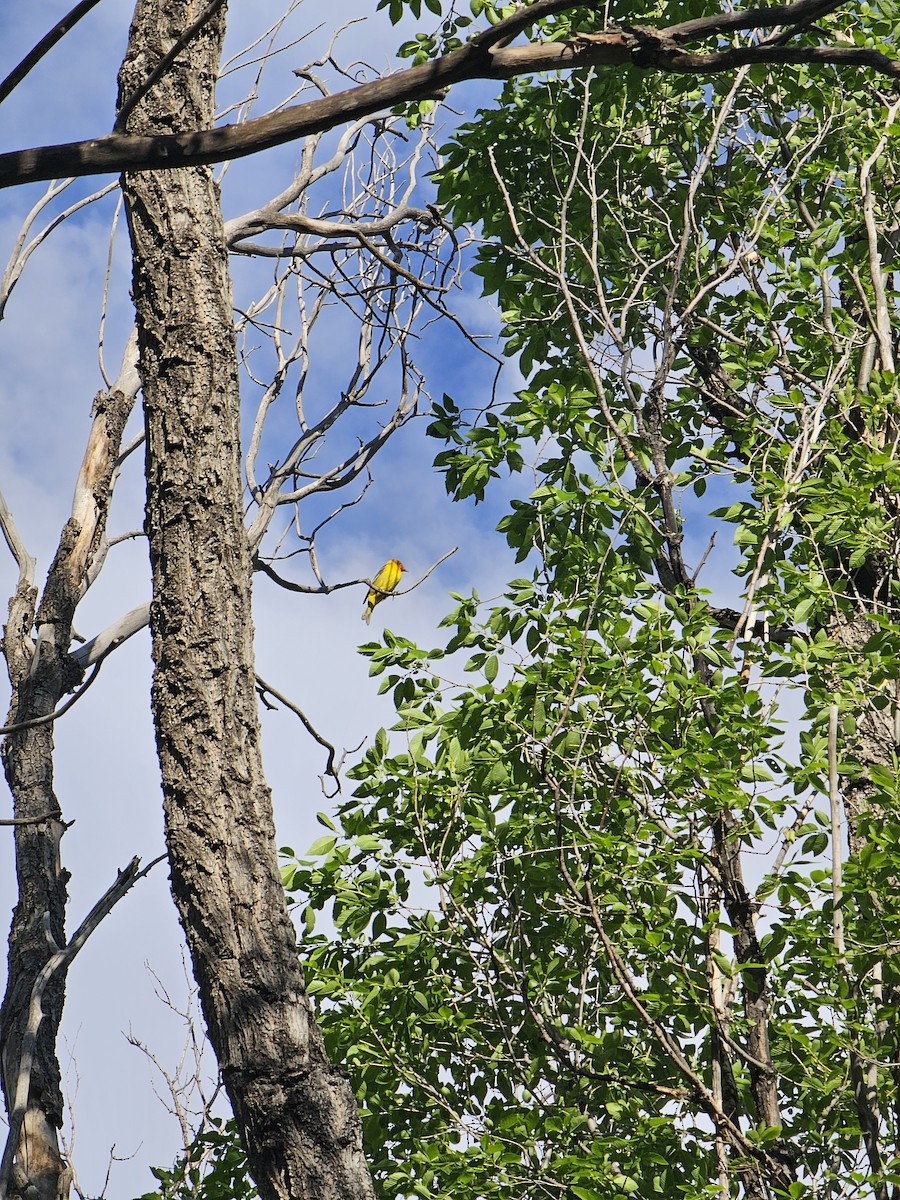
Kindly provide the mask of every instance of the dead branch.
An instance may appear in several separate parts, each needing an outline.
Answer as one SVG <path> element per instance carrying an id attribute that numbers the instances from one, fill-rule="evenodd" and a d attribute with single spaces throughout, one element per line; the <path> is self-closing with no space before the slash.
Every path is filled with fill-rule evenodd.
<path id="1" fill-rule="evenodd" d="M 100 661 L 130 637 L 148 625 L 150 606 L 148 602 L 130 611 L 111 625 L 105 630 L 71 652 L 70 656 L 77 666 L 84 669 Z"/>
<path id="2" fill-rule="evenodd" d="M 78 21 L 95 7 L 99 0 L 80 0 L 29 52 L 0 84 L 0 104 L 7 97 L 53 47 L 71 30 Z"/>
<path id="3" fill-rule="evenodd" d="M 42 1004 L 44 992 L 51 978 L 60 972 L 67 970 L 90 936 L 112 909 L 140 879 L 146 876 L 166 855 L 160 855 L 141 870 L 139 857 L 133 858 L 86 916 L 67 945 L 57 948 L 38 973 L 32 989 L 27 1025 L 22 1037 L 19 1062 L 10 1117 L 8 1134 L 0 1165 L 0 1200 L 6 1199 L 28 1101 L 32 1064 L 37 1036 L 44 1014 Z"/>
<path id="4" fill-rule="evenodd" d="M 19 532 L 12 514 L 2 493 L 0 493 L 0 529 L 8 547 L 19 568 L 19 587 L 33 588 L 36 568 L 36 559 L 29 554 Z"/>
<path id="5" fill-rule="evenodd" d="M 256 674 L 257 691 L 260 698 L 267 707 L 273 707 L 266 702 L 266 696 L 270 695 L 296 715 L 307 731 L 319 745 L 328 751 L 328 755 L 325 774 L 333 778 L 337 786 L 337 791 L 340 792 L 340 781 L 336 766 L 336 748 L 317 731 L 303 711 L 293 702 L 265 681 L 260 675 Z"/>
<path id="6" fill-rule="evenodd" d="M 264 560 L 257 556 L 253 565 L 286 590 L 307 594 L 328 594 L 345 588 L 365 585 L 368 590 L 374 589 L 385 595 L 400 596 L 418 588 L 433 572 L 436 568 L 453 554 L 458 551 L 459 547 L 454 547 L 434 562 L 414 584 L 402 589 L 397 589 L 389 593 L 375 587 L 370 579 L 357 579 L 328 585 L 321 581 L 317 586 L 297 584 L 282 577 Z"/>
<path id="7" fill-rule="evenodd" d="M 59 820 L 60 813 L 56 812 L 48 812 L 27 817 L 18 818 L 0 819 L 0 826 L 11 827 L 15 827 L 42 823 L 51 820 Z M 71 826 L 73 822 L 62 823 L 67 828 Z"/>
<path id="8" fill-rule="evenodd" d="M 843 68 L 868 68 L 893 79 L 900 78 L 900 63 L 877 50 L 829 44 L 809 47 L 758 43 L 705 53 L 681 50 L 683 42 L 703 40 L 725 32 L 782 28 L 788 32 L 811 20 L 810 14 L 834 11 L 840 3 L 817 4 L 809 0 L 779 6 L 716 14 L 664 28 L 640 27 L 577 35 L 572 40 L 516 46 L 502 45 L 537 20 L 576 8 L 579 0 L 539 0 L 442 57 L 353 88 L 236 125 L 169 135 L 143 136 L 115 134 L 74 143 L 15 151 L 0 156 L 0 187 L 59 177 L 169 169 L 242 157 L 406 103 L 434 97 L 460 81 L 476 79 L 502 80 L 526 73 L 602 66 L 619 67 L 630 65 L 666 72 L 710 75 L 753 64 L 786 65 L 827 65 Z"/>
<path id="9" fill-rule="evenodd" d="M 155 1053 L 130 1030 L 126 1036 L 128 1043 L 143 1054 L 165 1083 L 168 1098 L 152 1084 L 153 1090 L 168 1112 L 174 1115 L 180 1125 L 184 1155 L 189 1155 L 198 1135 L 207 1125 L 211 1110 L 221 1090 L 221 1080 L 217 1077 L 210 1080 L 208 1072 L 204 1072 L 204 1053 L 209 1045 L 201 1029 L 197 987 L 191 977 L 189 967 L 182 947 L 182 970 L 185 978 L 186 996 L 182 1006 L 177 1003 L 166 986 L 149 964 L 145 965 L 154 982 L 154 994 L 170 1012 L 181 1020 L 185 1034 L 180 1058 L 174 1071 L 167 1068 Z M 185 1170 L 195 1163 L 185 1163 Z"/>
<path id="10" fill-rule="evenodd" d="M 79 199 L 55 216 L 25 245 L 29 232 L 37 217 L 44 208 L 74 182 L 74 176 L 59 183 L 53 181 L 39 201 L 35 204 L 25 218 L 0 284 L 0 319 L 4 316 L 9 299 L 30 257 L 58 226 L 74 214 L 117 189 L 118 181 L 108 183 L 90 195 Z"/>
<path id="11" fill-rule="evenodd" d="M 4 735 L 25 729 L 37 727 L 55 722 L 73 707 L 81 698 L 95 680 L 102 664 L 102 660 L 96 662 L 94 669 L 83 685 L 76 691 L 74 695 L 59 708 L 48 714 L 0 727 L 0 735 Z M 31 818 L 23 821 L 2 823 L 33 823 L 35 819 Z"/>

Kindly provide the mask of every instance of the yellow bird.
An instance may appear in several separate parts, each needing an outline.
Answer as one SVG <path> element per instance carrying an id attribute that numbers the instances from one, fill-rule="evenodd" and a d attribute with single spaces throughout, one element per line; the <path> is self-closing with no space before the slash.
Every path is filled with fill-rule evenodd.
<path id="1" fill-rule="evenodd" d="M 368 592 L 362 618 L 368 625 L 372 614 L 376 605 L 383 599 L 385 594 L 393 591 L 399 583 L 402 575 L 406 570 L 404 565 L 399 559 L 389 559 L 374 577 L 372 590 Z"/>

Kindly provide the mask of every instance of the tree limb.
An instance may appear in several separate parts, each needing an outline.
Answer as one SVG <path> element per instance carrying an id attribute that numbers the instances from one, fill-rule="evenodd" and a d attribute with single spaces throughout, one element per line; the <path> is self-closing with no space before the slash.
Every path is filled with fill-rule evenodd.
<path id="1" fill-rule="evenodd" d="M 77 665 L 84 669 L 98 662 L 129 638 L 149 624 L 150 604 L 147 602 L 130 611 L 99 634 L 89 640 L 72 652 L 70 656 Z"/>
<path id="2" fill-rule="evenodd" d="M 33 587 L 36 568 L 36 559 L 29 553 L 19 532 L 12 514 L 2 493 L 0 493 L 0 529 L 9 549 L 19 568 L 19 585 L 25 587 Z"/>
<path id="3" fill-rule="evenodd" d="M 140 870 L 140 860 L 137 856 L 119 873 L 115 881 L 88 913 L 66 946 L 57 948 L 41 969 L 33 985 L 26 1029 L 23 1035 L 21 1052 L 7 1139 L 0 1165 L 0 1200 L 5 1200 L 28 1102 L 32 1064 L 38 1031 L 44 1016 L 42 1001 L 47 984 L 54 975 L 67 969 L 74 958 L 100 923 L 138 880 L 147 875 L 166 855 L 160 855 Z"/>
<path id="4" fill-rule="evenodd" d="M 729 32 L 794 26 L 837 8 L 836 0 L 799 0 L 794 4 L 716 14 L 660 29 L 648 27 L 576 35 L 570 40 L 509 47 L 501 44 L 541 18 L 577 8 L 576 0 L 540 0 L 440 58 L 352 88 L 237 125 L 154 136 L 115 134 L 68 144 L 38 147 L 0 155 L 0 188 L 43 179 L 128 171 L 135 172 L 205 164 L 242 157 L 405 103 L 430 98 L 461 81 L 477 79 L 501 80 L 528 73 L 600 66 L 622 67 L 629 65 L 675 73 L 714 74 L 748 64 L 813 64 L 866 67 L 892 78 L 900 79 L 900 63 L 875 49 L 828 45 L 814 47 L 756 44 L 703 53 L 681 51 L 680 44 Z"/>
<path id="5" fill-rule="evenodd" d="M 59 708 L 47 714 L 2 726 L 0 726 L 0 735 L 5 735 L 19 730 L 36 727 L 54 722 L 67 712 L 82 696 L 95 680 L 102 664 L 102 659 L 97 661 L 94 670 L 83 685 L 76 691 L 74 695 Z M 20 824 L 33 823 L 32 817 L 13 822 Z M 0 822 L 1 824 L 10 822 Z"/>
<path id="6" fill-rule="evenodd" d="M 328 755 L 325 773 L 334 779 L 340 791 L 340 783 L 336 763 L 336 748 L 322 736 L 317 731 L 303 711 L 293 702 L 267 682 L 257 672 L 256 677 L 257 691 L 261 700 L 266 703 L 266 694 L 270 695 L 296 715 L 307 731 L 319 745 L 328 751 Z"/>
<path id="7" fill-rule="evenodd" d="M 95 7 L 100 0 L 81 0 L 43 37 L 0 84 L 0 103 L 7 97 L 53 47 L 71 30 L 78 21 Z"/>

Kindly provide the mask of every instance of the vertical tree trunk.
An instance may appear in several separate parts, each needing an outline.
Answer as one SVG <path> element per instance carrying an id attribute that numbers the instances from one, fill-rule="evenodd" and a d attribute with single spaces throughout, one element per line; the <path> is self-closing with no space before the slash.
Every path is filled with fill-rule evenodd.
<path id="1" fill-rule="evenodd" d="M 251 626 L 251 564 L 243 520 L 237 364 L 230 285 L 220 206 L 210 170 L 203 168 L 129 176 L 124 184 L 134 261 L 134 281 L 145 414 L 148 494 L 146 523 L 153 575 L 151 622 L 154 661 L 153 710 L 162 777 L 172 887 L 191 954 L 207 1025 L 258 1188 L 265 1199 L 369 1198 L 373 1193 L 361 1148 L 361 1128 L 353 1094 L 343 1071 L 329 1063 L 311 1012 L 278 870 L 271 802 L 262 767 Z M 128 120 L 128 131 L 146 133 L 212 125 L 215 79 L 225 21 L 221 9 L 180 54 Z M 125 101 L 201 10 L 179 0 L 139 0 L 120 78 L 120 103 Z"/>
<path id="2" fill-rule="evenodd" d="M 38 977 L 57 947 L 64 946 L 68 874 L 60 864 L 60 843 L 65 827 L 53 780 L 54 724 L 46 723 L 11 733 L 3 742 L 2 761 L 18 821 L 15 839 L 18 897 L 9 937 L 7 986 L 0 1011 L 3 1092 L 11 1122 L 21 1121 L 12 1179 L 0 1179 L 0 1195 L 7 1189 L 42 1200 L 56 1200 L 69 1192 L 70 1170 L 60 1155 L 57 1132 L 62 1123 L 62 1099 L 56 1045 L 65 992 L 65 973 L 51 975 L 40 1000 L 43 1015 L 34 1045 L 25 1111 L 12 1111 L 27 1037 L 30 1001 Z M 3 650 L 13 688 L 8 723 L 21 723 L 49 715 L 82 675 L 69 656 L 75 610 L 87 587 L 88 572 L 105 536 L 111 486 L 122 435 L 136 396 L 116 389 L 95 399 L 91 431 L 76 486 L 72 518 L 65 524 L 39 607 L 36 589 L 23 577 L 10 603 L 9 619 L 4 631 Z"/>
<path id="3" fill-rule="evenodd" d="M 35 821 L 15 828 L 17 900 L 9 936 L 7 988 L 0 1013 L 3 1088 L 8 1116 L 12 1118 L 32 991 L 37 977 L 53 952 L 53 943 L 64 945 L 67 873 L 61 868 L 59 847 L 64 828 L 61 809 L 53 788 L 53 735 L 51 723 L 10 735 L 3 744 L 3 764 L 17 819 Z M 62 1123 L 62 1101 L 56 1039 L 63 1008 L 65 979 L 58 975 L 49 981 L 42 1000 L 44 1018 L 35 1044 L 26 1111 L 23 1116 L 10 1191 L 18 1191 L 27 1181 L 44 1200 L 54 1198 L 66 1168 L 60 1156 L 57 1132 Z M 41 641 L 32 673 L 31 632 L 35 615 L 36 589 L 20 587 L 11 602 L 4 647 L 14 691 L 8 723 L 51 713 L 65 690 L 65 657 L 70 631 L 53 625 L 53 637 Z"/>

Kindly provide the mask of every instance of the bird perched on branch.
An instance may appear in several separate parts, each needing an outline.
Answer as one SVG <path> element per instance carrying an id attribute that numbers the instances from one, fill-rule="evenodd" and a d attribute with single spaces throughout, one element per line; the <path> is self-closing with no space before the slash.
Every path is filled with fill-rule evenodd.
<path id="1" fill-rule="evenodd" d="M 404 565 L 399 559 L 389 559 L 375 576 L 372 582 L 372 587 L 367 596 L 362 618 L 368 625 L 375 606 L 384 598 L 385 594 L 392 592 L 398 585 L 402 575 L 406 570 Z"/>

